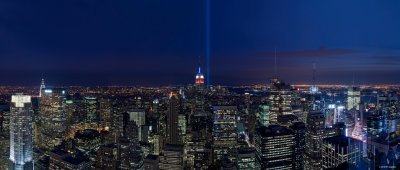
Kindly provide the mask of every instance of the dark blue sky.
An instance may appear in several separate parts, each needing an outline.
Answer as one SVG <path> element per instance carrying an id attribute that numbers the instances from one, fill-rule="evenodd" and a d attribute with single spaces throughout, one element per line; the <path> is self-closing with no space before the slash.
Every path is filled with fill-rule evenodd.
<path id="1" fill-rule="evenodd" d="M 160 85 L 192 83 L 198 62 L 198 56 L 202 56 L 202 60 L 205 64 L 206 34 L 206 0 L 54 0 L 31 1 L 11 0 L 0 1 L 0 85 L 38 85 L 43 74 L 48 84 L 59 85 Z M 243 84 L 266 83 L 273 74 L 274 48 L 277 48 L 278 75 L 290 83 L 310 83 L 312 79 L 312 63 L 317 63 L 317 83 L 351 84 L 353 76 L 357 84 L 400 83 L 400 1 L 396 0 L 350 0 L 323 1 L 317 0 L 304 1 L 270 0 L 211 0 L 210 44 L 211 50 L 211 70 L 212 84 Z"/>

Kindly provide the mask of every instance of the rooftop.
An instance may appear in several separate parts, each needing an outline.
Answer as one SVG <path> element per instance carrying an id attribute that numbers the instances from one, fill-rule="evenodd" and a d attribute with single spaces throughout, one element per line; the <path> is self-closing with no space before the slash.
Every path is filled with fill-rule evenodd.
<path id="1" fill-rule="evenodd" d="M 281 136 L 293 134 L 293 132 L 287 128 L 283 126 L 277 125 L 271 125 L 267 127 L 264 126 L 256 129 L 257 133 L 264 137 L 275 136 Z"/>

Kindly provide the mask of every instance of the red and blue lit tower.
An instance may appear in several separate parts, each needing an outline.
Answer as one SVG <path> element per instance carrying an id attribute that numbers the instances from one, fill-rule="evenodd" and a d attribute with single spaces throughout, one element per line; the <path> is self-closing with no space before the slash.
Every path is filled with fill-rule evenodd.
<path id="1" fill-rule="evenodd" d="M 195 80 L 195 84 L 198 85 L 204 85 L 205 79 L 204 81 L 204 76 L 201 72 L 201 67 L 198 67 L 198 73 L 196 75 Z"/>

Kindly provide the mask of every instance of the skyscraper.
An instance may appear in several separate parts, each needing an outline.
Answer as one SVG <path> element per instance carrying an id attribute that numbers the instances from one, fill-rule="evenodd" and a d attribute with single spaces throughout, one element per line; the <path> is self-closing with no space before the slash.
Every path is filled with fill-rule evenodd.
<path id="1" fill-rule="evenodd" d="M 134 121 L 137 126 L 138 132 L 138 141 L 143 141 L 142 128 L 143 125 L 145 125 L 145 110 L 141 109 L 133 109 L 128 111 L 129 117 L 129 121 Z"/>
<path id="2" fill-rule="evenodd" d="M 85 122 L 90 124 L 91 123 L 98 123 L 96 122 L 99 118 L 98 111 L 98 102 L 96 97 L 92 97 L 86 96 L 85 98 L 84 96 L 83 102 L 84 106 Z"/>
<path id="3" fill-rule="evenodd" d="M 347 97 L 347 109 L 349 110 L 353 108 L 356 108 L 354 109 L 359 110 L 360 96 L 360 89 L 357 87 L 356 87 L 353 86 L 348 88 Z"/>
<path id="4" fill-rule="evenodd" d="M 118 159 L 120 162 L 119 169 L 122 170 L 141 169 L 143 168 L 143 154 L 137 142 L 132 142 L 128 139 L 125 137 L 120 137 L 118 141 Z"/>
<path id="5" fill-rule="evenodd" d="M 324 137 L 325 123 L 324 125 L 325 119 L 323 113 L 319 111 L 312 111 L 308 114 L 307 119 L 306 125 L 305 144 L 305 152 L 304 165 L 304 169 L 309 169 L 311 170 L 318 169 L 318 170 L 322 168 L 322 155 L 321 151 L 322 145 L 322 141 Z"/>
<path id="6" fill-rule="evenodd" d="M 289 129 L 283 126 L 277 125 L 271 125 L 267 127 L 263 126 L 259 128 L 257 128 L 256 133 L 255 139 L 256 157 L 257 164 L 259 168 L 263 170 L 272 169 L 293 169 L 293 160 L 295 137 L 293 132 Z"/>
<path id="7" fill-rule="evenodd" d="M 199 65 L 198 72 L 195 78 L 194 96 L 194 105 L 192 106 L 193 108 L 193 113 L 197 113 L 204 112 L 205 96 L 204 80 L 204 76 L 201 72 L 201 68 Z M 189 115 L 188 119 L 190 120 L 191 117 Z"/>
<path id="8" fill-rule="evenodd" d="M 66 128 L 66 114 L 65 110 L 66 98 L 66 93 L 65 89 L 59 88 L 45 88 L 40 100 L 40 104 L 39 108 L 40 112 L 39 116 L 40 118 L 41 140 L 41 144 L 43 149 L 50 150 L 55 146 L 60 144 L 64 137 Z"/>
<path id="9" fill-rule="evenodd" d="M 33 112 L 31 107 L 31 97 L 27 95 L 17 94 L 18 95 L 13 95 L 11 100 L 10 117 L 10 169 L 13 170 L 29 170 L 33 169 L 33 163 L 32 159 L 33 155 L 32 150 L 32 116 Z"/>
<path id="10" fill-rule="evenodd" d="M 178 116 L 179 112 L 179 101 L 178 96 L 171 93 L 168 108 L 168 112 L 166 116 L 167 122 L 167 143 L 170 144 L 182 144 L 181 138 L 179 136 Z"/>
<path id="11" fill-rule="evenodd" d="M 283 82 L 278 79 L 272 79 L 271 82 L 270 92 L 270 96 L 269 99 L 271 103 L 270 112 L 270 122 L 271 124 L 275 124 L 279 121 L 277 120 L 279 115 L 285 115 L 292 114 L 292 105 L 291 107 L 292 101 L 292 94 L 291 87 L 290 85 Z"/>
<path id="12" fill-rule="evenodd" d="M 259 117 L 258 122 L 263 126 L 269 126 L 270 122 L 270 108 L 269 104 L 261 104 L 259 107 Z"/>
<path id="13" fill-rule="evenodd" d="M 351 138 L 343 135 L 337 135 L 339 136 L 330 137 L 323 140 L 322 151 L 322 155 L 323 163 L 322 167 L 325 169 L 330 168 L 335 168 L 341 164 L 344 163 L 353 164 L 354 166 L 358 166 L 362 158 L 362 142 L 356 139 Z"/>
<path id="14" fill-rule="evenodd" d="M 41 83 L 39 91 L 39 97 L 43 96 L 42 95 L 42 92 L 45 88 L 45 82 L 43 78 L 41 79 Z"/>
<path id="15" fill-rule="evenodd" d="M 186 115 L 183 114 L 179 114 L 178 117 L 178 134 L 181 139 L 180 140 L 183 144 L 186 140 L 186 137 L 187 123 Z"/>
<path id="16" fill-rule="evenodd" d="M 237 133 L 237 106 L 213 106 L 214 116 L 214 121 L 213 132 L 212 137 L 213 135 L 213 143 L 212 147 L 213 149 L 213 162 L 220 160 L 227 156 L 230 157 L 235 157 L 233 152 L 236 148 L 238 134 Z"/>
<path id="17" fill-rule="evenodd" d="M 204 76 L 201 71 L 201 67 L 199 65 L 198 70 L 198 72 L 195 77 L 195 84 L 199 86 L 203 86 L 205 81 L 204 80 Z"/>
<path id="18" fill-rule="evenodd" d="M 295 122 L 290 128 L 294 133 L 295 138 L 294 151 L 294 160 L 293 158 L 294 164 L 293 169 L 298 170 L 304 169 L 304 160 L 305 142 L 305 136 L 306 128 L 305 123 L 301 122 Z"/>

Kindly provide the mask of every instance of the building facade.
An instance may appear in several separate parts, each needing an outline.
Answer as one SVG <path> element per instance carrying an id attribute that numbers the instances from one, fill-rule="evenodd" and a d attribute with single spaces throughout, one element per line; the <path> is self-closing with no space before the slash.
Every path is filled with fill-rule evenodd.
<path id="1" fill-rule="evenodd" d="M 358 166 L 362 158 L 362 142 L 352 138 L 344 136 L 345 135 L 339 135 L 333 137 L 327 138 L 323 140 L 322 149 L 322 168 L 326 169 L 329 168 L 335 168 L 339 166 L 340 164 L 344 163 L 353 164 L 354 166 Z"/>
<path id="2" fill-rule="evenodd" d="M 10 158 L 9 156 L 10 164 L 10 170 L 33 170 L 33 162 L 32 129 L 32 114 L 33 114 L 31 101 L 31 97 L 27 95 L 18 94 L 12 96 L 11 100 L 10 117 Z"/>
<path id="3" fill-rule="evenodd" d="M 213 137 L 212 147 L 213 151 L 213 162 L 220 160 L 226 156 L 231 157 L 235 157 L 234 152 L 236 148 L 238 134 L 237 133 L 237 106 L 214 106 L 213 109 L 214 114 L 213 131 L 212 135 Z"/>
<path id="4" fill-rule="evenodd" d="M 295 139 L 294 133 L 289 129 L 283 126 L 277 125 L 269 125 L 271 126 L 257 128 L 255 137 L 256 159 L 258 168 L 263 170 L 276 169 L 293 169 L 293 164 Z"/>

